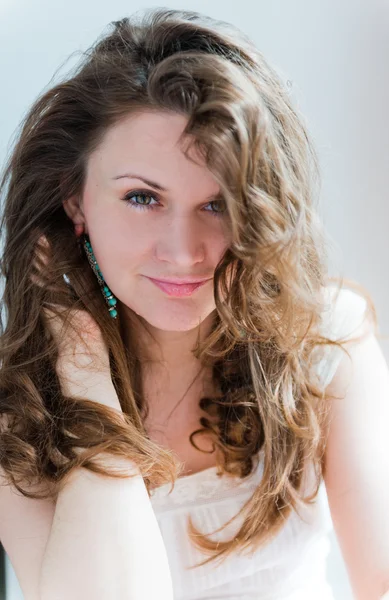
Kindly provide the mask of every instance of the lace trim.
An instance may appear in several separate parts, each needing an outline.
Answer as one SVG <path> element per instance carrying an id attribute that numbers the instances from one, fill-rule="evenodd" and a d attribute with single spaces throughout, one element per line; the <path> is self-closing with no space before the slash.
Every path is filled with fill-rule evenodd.
<path id="1" fill-rule="evenodd" d="M 237 478 L 225 473 L 218 475 L 217 466 L 209 468 L 191 475 L 183 476 L 176 479 L 173 490 L 170 483 L 164 484 L 153 489 L 150 498 L 153 508 L 160 509 L 167 509 L 182 506 L 188 507 L 193 504 L 198 505 L 200 501 L 215 499 L 221 500 L 241 495 L 248 492 L 252 492 L 257 488 L 263 472 L 263 460 L 259 460 L 258 465 L 251 475 L 243 479 Z"/>
<path id="2" fill-rule="evenodd" d="M 257 466 L 249 476 L 243 479 L 224 473 L 218 476 L 217 465 L 191 475 L 178 477 L 172 489 L 170 482 L 154 488 L 151 492 L 150 500 L 154 509 L 158 512 L 181 508 L 197 507 L 202 503 L 207 504 L 211 499 L 213 503 L 234 498 L 240 498 L 244 495 L 252 494 L 258 487 L 262 478 L 264 465 L 263 450 L 257 456 Z M 303 486 L 305 494 L 313 492 L 316 482 L 316 477 L 313 465 L 310 461 L 306 468 Z M 324 480 L 322 483 L 324 488 Z"/>

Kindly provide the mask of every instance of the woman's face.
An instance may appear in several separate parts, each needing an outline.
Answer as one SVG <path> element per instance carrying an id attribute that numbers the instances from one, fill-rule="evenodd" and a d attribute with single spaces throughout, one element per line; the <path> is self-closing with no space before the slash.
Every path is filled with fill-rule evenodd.
<path id="1" fill-rule="evenodd" d="M 128 118 L 110 129 L 98 150 L 90 157 L 82 205 L 86 228 L 96 258 L 107 284 L 120 303 L 142 317 L 154 328 L 167 331 L 187 331 L 195 328 L 214 311 L 213 276 L 214 270 L 229 244 L 226 224 L 228 218 L 223 200 L 218 198 L 219 186 L 199 155 L 190 154 L 196 158 L 196 164 L 186 158 L 178 144 L 178 138 L 188 120 L 179 114 L 146 112 Z M 181 297 L 170 295 L 155 285 L 149 278 L 162 279 L 176 278 L 209 279 L 190 295 Z"/>

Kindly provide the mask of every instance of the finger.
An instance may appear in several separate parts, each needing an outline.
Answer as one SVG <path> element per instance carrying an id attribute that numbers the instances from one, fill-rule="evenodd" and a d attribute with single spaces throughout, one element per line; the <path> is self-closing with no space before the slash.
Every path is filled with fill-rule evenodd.
<path id="1" fill-rule="evenodd" d="M 47 236 L 42 235 L 39 239 L 37 245 L 35 249 L 35 256 L 32 264 L 33 270 L 31 274 L 31 279 L 33 283 L 41 287 L 43 287 L 47 281 L 45 281 L 44 274 L 48 270 L 46 270 L 49 263 L 49 254 L 48 249 L 51 247 L 46 237 Z M 50 288 L 52 292 L 59 292 L 63 291 L 61 287 L 53 286 Z M 70 284 L 67 275 L 63 275 L 65 282 L 69 287 Z"/>
<path id="2" fill-rule="evenodd" d="M 32 265 L 36 273 L 32 273 L 31 278 L 33 282 L 41 287 L 44 285 L 44 281 L 42 275 L 43 272 L 48 263 L 48 253 L 49 243 L 45 235 L 42 235 L 38 240 L 37 245 L 34 252 L 34 257 Z"/>

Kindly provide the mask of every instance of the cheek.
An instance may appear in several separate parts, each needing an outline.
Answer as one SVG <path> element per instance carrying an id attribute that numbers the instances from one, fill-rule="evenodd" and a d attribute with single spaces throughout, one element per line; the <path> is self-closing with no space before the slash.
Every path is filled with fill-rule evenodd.
<path id="1" fill-rule="evenodd" d="M 114 276 L 119 276 L 124 273 L 129 273 L 138 271 L 148 258 L 150 253 L 149 248 L 144 239 L 134 236 L 129 235 L 128 230 L 126 235 L 122 235 L 116 231 L 110 238 L 106 238 L 99 246 L 99 253 L 101 257 L 101 268 L 105 267 L 106 272 Z"/>
<path id="2" fill-rule="evenodd" d="M 101 262 L 124 259 L 128 261 L 132 254 L 137 253 L 137 248 L 144 246 L 146 237 L 140 224 L 123 210 L 123 206 L 119 205 L 104 206 L 104 210 L 101 206 L 96 205 L 94 211 L 85 212 L 93 248 L 96 247 L 96 259 L 98 254 Z"/>
<path id="3" fill-rule="evenodd" d="M 225 236 L 220 235 L 219 238 L 215 236 L 214 240 L 210 244 L 210 248 L 212 248 L 212 256 L 214 260 L 215 267 L 218 262 L 222 259 L 228 248 L 230 244 L 229 243 Z"/>

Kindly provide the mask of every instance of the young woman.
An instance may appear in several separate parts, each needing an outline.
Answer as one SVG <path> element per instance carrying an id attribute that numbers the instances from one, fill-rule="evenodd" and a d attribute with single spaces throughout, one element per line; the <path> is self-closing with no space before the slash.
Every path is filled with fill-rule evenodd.
<path id="1" fill-rule="evenodd" d="M 26 600 L 93 599 L 204 599 L 329 600 L 334 596 L 324 574 L 329 546 L 328 533 L 333 521 L 356 598 L 363 600 L 379 599 L 389 587 L 389 518 L 388 370 L 376 337 L 377 323 L 372 300 L 328 276 L 326 239 L 316 213 L 318 165 L 312 142 L 280 79 L 248 38 L 231 26 L 191 12 L 160 9 L 146 13 L 141 20 L 124 18 L 90 48 L 73 74 L 42 95 L 30 109 L 4 174 L 1 190 L 6 190 L 2 226 L 5 237 L 1 268 L 5 278 L 0 381 L 1 445 L 0 538 L 17 574 Z"/>

